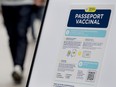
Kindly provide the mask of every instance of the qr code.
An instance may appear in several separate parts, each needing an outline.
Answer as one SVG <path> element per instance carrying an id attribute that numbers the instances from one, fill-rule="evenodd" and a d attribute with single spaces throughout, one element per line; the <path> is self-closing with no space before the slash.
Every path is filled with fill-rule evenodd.
<path id="1" fill-rule="evenodd" d="M 88 71 L 87 78 L 87 82 L 95 82 L 96 72 L 97 71 Z"/>

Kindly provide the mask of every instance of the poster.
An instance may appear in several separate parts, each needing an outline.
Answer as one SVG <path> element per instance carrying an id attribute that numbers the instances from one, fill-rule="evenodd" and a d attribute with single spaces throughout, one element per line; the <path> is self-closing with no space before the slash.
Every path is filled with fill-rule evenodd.
<path id="1" fill-rule="evenodd" d="M 100 70 L 102 66 L 102 62 L 104 57 L 105 50 L 107 43 L 108 35 L 110 31 L 110 26 L 112 18 L 113 6 L 111 5 L 79 5 L 71 5 L 69 11 L 69 16 L 65 31 L 64 35 L 63 39 L 64 38 L 62 45 L 61 43 L 61 48 L 59 51 L 58 59 L 57 68 L 55 76 L 55 81 L 54 79 L 53 87 L 78 87 L 75 85 L 79 84 L 84 85 L 97 86 L 100 74 Z"/>

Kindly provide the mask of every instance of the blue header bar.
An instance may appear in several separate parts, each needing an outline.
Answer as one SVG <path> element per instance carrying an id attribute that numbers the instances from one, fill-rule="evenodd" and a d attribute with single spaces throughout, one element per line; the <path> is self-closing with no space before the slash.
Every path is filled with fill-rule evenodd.
<path id="1" fill-rule="evenodd" d="M 71 10 L 68 23 L 67 26 L 70 27 L 82 27 L 87 28 L 85 27 L 90 28 L 107 28 L 109 23 L 111 12 L 111 10 L 110 9 L 106 9 L 104 10 L 98 9 L 94 12 L 85 12 L 85 9 L 80 10 L 76 9 L 72 9 L 74 10 Z"/>

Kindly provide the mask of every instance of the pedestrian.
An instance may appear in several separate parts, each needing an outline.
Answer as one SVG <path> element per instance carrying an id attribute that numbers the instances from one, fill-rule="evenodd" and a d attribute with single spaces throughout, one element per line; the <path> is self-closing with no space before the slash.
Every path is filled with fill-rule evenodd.
<path id="1" fill-rule="evenodd" d="M 43 17 L 43 14 L 45 5 L 44 4 L 42 5 L 35 5 L 35 3 L 32 7 L 32 12 L 31 16 L 30 27 L 31 27 L 33 40 L 36 41 L 36 38 L 34 26 L 35 19 L 39 19 L 37 20 L 41 21 Z M 44 2 L 45 4 L 45 1 Z"/>
<path id="2" fill-rule="evenodd" d="M 28 28 L 30 24 L 30 19 L 32 10 L 32 6 L 34 3 L 38 5 L 41 5 L 43 2 L 43 0 L 2 0 L 1 5 L 2 3 L 1 9 L 2 7 L 2 12 L 4 21 L 4 25 L 5 25 L 9 38 L 9 45 L 12 56 L 13 61 L 14 65 L 14 69 L 12 73 L 13 80 L 17 83 L 20 83 L 22 80 L 24 68 L 24 64 L 27 48 L 27 43 L 28 45 L 27 39 L 27 35 L 26 37 L 28 29 Z"/>

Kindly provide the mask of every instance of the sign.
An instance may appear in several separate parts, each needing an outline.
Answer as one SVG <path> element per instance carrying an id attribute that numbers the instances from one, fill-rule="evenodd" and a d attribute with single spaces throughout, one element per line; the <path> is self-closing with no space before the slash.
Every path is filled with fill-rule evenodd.
<path id="1" fill-rule="evenodd" d="M 105 50 L 108 37 L 108 34 L 110 30 L 110 26 L 109 23 L 111 19 L 112 9 L 110 8 L 104 8 L 107 7 L 103 5 L 99 7 L 100 6 L 95 5 L 93 10 L 90 10 L 91 7 L 83 9 L 86 6 L 80 6 L 81 8 L 74 6 L 74 8 L 71 8 L 70 11 L 67 25 L 65 31 L 64 36 L 64 40 L 61 46 L 60 53 L 58 56 L 59 60 L 58 59 L 58 64 L 55 78 L 54 85 L 53 87 L 77 87 L 76 84 L 88 85 L 93 86 L 97 86 L 97 84 L 99 77 L 100 71 Z M 71 85 L 68 84 L 70 83 Z"/>
<path id="2" fill-rule="evenodd" d="M 116 1 L 114 0 L 80 0 L 69 0 L 71 1 L 63 0 L 50 0 L 46 1 L 50 3 L 47 4 L 46 10 L 46 14 L 44 17 L 44 21 L 42 22 L 41 29 L 36 48 L 29 78 L 26 87 L 116 87 L 116 71 L 115 67 L 116 63 L 116 38 L 115 40 L 116 34 L 116 23 L 115 19 L 116 19 L 115 15 L 116 7 Z"/>

